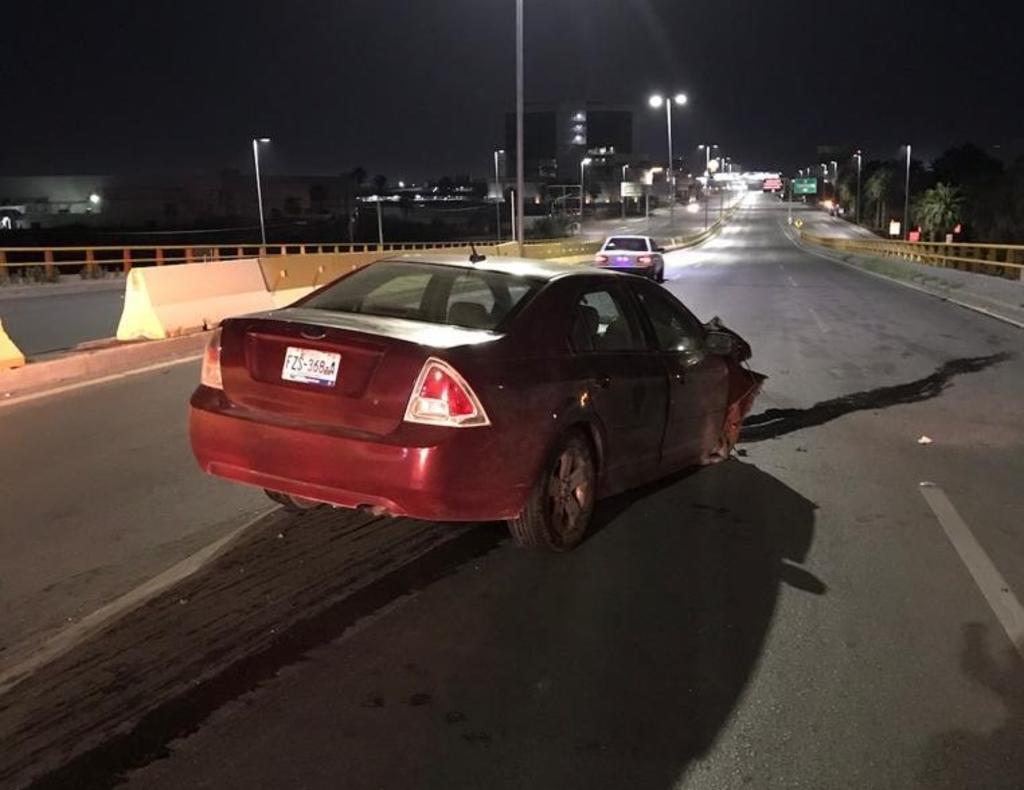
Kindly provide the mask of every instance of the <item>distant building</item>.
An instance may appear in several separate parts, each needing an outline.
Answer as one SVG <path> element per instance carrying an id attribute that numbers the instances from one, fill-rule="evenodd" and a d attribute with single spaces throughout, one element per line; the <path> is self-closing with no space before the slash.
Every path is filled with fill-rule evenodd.
<path id="1" fill-rule="evenodd" d="M 228 169 L 216 175 L 196 174 L 177 177 L 94 175 L 0 177 L 0 230 L 15 229 L 51 228 L 69 225 L 125 229 L 148 229 L 207 228 L 252 224 L 257 221 L 257 201 L 253 174 Z M 353 186 L 349 176 L 312 176 L 265 174 L 263 178 L 264 213 L 268 221 L 303 221 L 347 218 L 353 206 Z"/>
<path id="2" fill-rule="evenodd" d="M 576 181 L 580 163 L 590 152 L 602 150 L 607 154 L 629 157 L 634 151 L 634 109 L 627 105 L 614 105 L 592 102 L 562 102 L 555 104 L 526 104 L 524 116 L 524 169 L 527 180 L 553 183 Z M 505 148 L 508 158 L 508 173 L 515 171 L 516 140 L 516 113 L 507 113 L 506 118 L 506 135 Z"/>

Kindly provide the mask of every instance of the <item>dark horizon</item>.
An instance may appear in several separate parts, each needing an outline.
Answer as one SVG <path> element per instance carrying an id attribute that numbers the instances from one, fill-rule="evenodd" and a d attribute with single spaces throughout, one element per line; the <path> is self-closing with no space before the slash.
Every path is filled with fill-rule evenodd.
<path id="1" fill-rule="evenodd" d="M 458 174 L 487 175 L 492 148 L 503 145 L 503 120 L 514 99 L 514 3 L 448 0 L 441 12 L 412 2 L 352 2 L 346 10 L 324 0 L 310 0 L 285 15 L 278 4 L 225 1 L 212 8 L 189 2 L 162 9 L 115 0 L 106 4 L 10 8 L 1 37 L 8 65 L 6 89 L 0 94 L 0 175 L 193 171 L 251 167 L 250 137 L 266 134 L 274 140 L 262 153 L 268 172 L 343 173 L 358 165 L 397 182 Z M 719 143 L 726 154 L 754 169 L 811 165 L 818 144 L 859 144 L 868 160 L 897 157 L 906 140 L 926 162 L 951 146 L 973 141 L 993 154 L 1021 152 L 1019 113 L 1006 111 L 1021 97 L 1022 59 L 1010 59 L 1020 10 L 1000 3 L 993 27 L 919 0 L 898 8 L 871 0 L 854 13 L 797 0 L 779 8 L 733 0 L 685 9 L 661 0 L 573 0 L 547 5 L 526 1 L 527 101 L 585 100 L 635 105 L 635 150 L 664 158 L 664 116 L 646 106 L 651 91 L 687 91 L 691 103 L 676 115 L 676 152 L 686 155 L 701 142 Z"/>

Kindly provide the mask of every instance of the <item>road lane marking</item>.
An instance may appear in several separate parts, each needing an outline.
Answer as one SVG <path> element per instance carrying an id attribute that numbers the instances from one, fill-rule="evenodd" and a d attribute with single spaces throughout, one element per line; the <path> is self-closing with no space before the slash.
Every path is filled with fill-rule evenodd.
<path id="1" fill-rule="evenodd" d="M 922 482 L 918 488 L 934 514 L 1020 656 L 1024 660 L 1024 609 L 1004 578 L 992 562 L 942 489 L 930 482 Z"/>
<path id="2" fill-rule="evenodd" d="M 827 325 L 823 321 L 817 313 L 812 307 L 808 306 L 808 309 L 818 326 L 820 331 L 823 333 L 827 333 L 830 331 Z"/>
<path id="3" fill-rule="evenodd" d="M 9 397 L 0 396 L 0 408 L 72 391 L 91 386 L 118 380 L 132 376 L 202 359 L 203 354 L 201 353 L 149 365 L 134 369 L 72 383 L 40 391 Z"/>
<path id="4" fill-rule="evenodd" d="M 279 509 L 278 505 L 263 510 L 227 534 L 195 552 L 168 569 L 75 622 L 49 638 L 27 658 L 0 672 L 0 696 L 46 664 L 65 654 L 117 618 L 137 608 L 184 579 L 194 574 L 207 564 L 221 555 L 244 532 L 270 514 Z"/>
<path id="5" fill-rule="evenodd" d="M 791 275 L 787 275 L 787 279 L 791 287 L 797 287 L 797 283 Z"/>

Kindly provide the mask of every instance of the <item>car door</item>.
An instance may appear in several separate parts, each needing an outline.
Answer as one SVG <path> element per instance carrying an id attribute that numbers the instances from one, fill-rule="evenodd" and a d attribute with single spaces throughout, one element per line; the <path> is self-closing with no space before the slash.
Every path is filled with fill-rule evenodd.
<path id="1" fill-rule="evenodd" d="M 605 493 L 612 493 L 653 478 L 660 467 L 661 449 L 668 404 L 668 382 L 664 366 L 658 353 L 651 347 L 633 301 L 619 283 L 610 281 L 606 284 L 584 285 L 574 296 L 570 341 L 580 374 L 585 378 L 592 407 L 601 421 L 605 433 L 604 466 Z"/>
<path id="2" fill-rule="evenodd" d="M 701 322 L 665 289 L 642 281 L 631 284 L 642 312 L 654 337 L 668 380 L 668 413 L 662 445 L 662 465 L 667 470 L 679 469 L 700 462 L 719 440 L 728 398 L 728 366 L 722 357 L 708 353 L 704 346 L 704 330 Z"/>

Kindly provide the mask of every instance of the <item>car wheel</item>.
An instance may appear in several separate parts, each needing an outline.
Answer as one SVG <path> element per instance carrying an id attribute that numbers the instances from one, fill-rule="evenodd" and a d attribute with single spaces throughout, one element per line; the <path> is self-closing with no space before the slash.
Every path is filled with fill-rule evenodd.
<path id="1" fill-rule="evenodd" d="M 281 505 L 286 510 L 293 513 L 304 513 L 315 509 L 321 506 L 320 502 L 275 491 L 264 489 L 265 494 L 273 501 Z"/>
<path id="2" fill-rule="evenodd" d="M 525 508 L 519 516 L 509 522 L 510 533 L 519 546 L 542 548 L 558 552 L 568 551 L 580 543 L 585 534 L 593 512 L 596 495 L 596 466 L 592 447 L 587 438 L 578 432 L 572 432 L 565 437 L 536 483 Z"/>
<path id="3" fill-rule="evenodd" d="M 662 263 L 656 271 L 654 278 L 656 282 L 660 284 L 665 282 L 664 269 L 664 263 Z"/>

